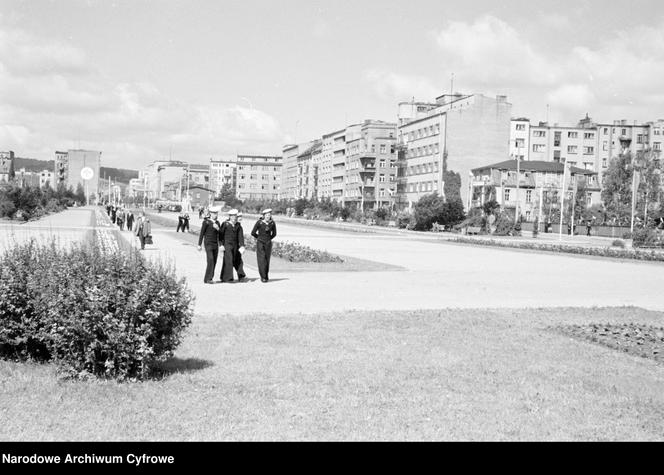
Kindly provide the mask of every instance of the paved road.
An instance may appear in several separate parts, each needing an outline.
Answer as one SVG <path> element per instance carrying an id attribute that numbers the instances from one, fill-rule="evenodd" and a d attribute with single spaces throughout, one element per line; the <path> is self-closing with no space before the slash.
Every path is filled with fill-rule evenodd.
<path id="1" fill-rule="evenodd" d="M 631 305 L 664 311 L 664 264 L 609 260 L 546 253 L 535 253 L 448 243 L 435 240 L 414 240 L 410 235 L 361 234 L 278 223 L 278 240 L 293 241 L 339 254 L 402 266 L 405 271 L 354 272 L 271 272 L 271 283 L 261 284 L 254 266 L 246 264 L 250 283 L 205 285 L 202 281 L 206 256 L 190 243 L 184 242 L 176 236 L 173 228 L 154 227 L 155 244 L 145 252 L 147 257 L 173 263 L 179 275 L 186 277 L 196 297 L 196 311 L 202 313 L 313 313 L 335 311 L 394 309 L 477 308 L 511 308 L 565 306 L 614 306 Z M 19 225 L 3 223 L 0 227 L 0 248 L 34 235 L 43 240 L 55 236 L 66 242 L 82 239 L 93 222 L 93 210 L 82 208 L 69 210 L 37 222 Z M 132 233 L 124 232 L 123 237 L 136 245 Z M 249 232 L 252 222 L 244 222 L 245 232 Z"/>
<path id="2" fill-rule="evenodd" d="M 271 282 L 264 284 L 259 280 L 241 284 L 219 284 L 210 286 L 202 283 L 205 256 L 193 246 L 178 239 L 173 229 L 154 229 L 155 245 L 146 255 L 174 262 L 179 274 L 186 276 L 197 297 L 196 310 L 202 313 L 220 312 L 243 313 L 263 312 L 272 313 L 314 312 L 391 309 L 480 308 L 506 308 L 572 306 L 588 307 L 633 305 L 651 309 L 664 310 L 664 264 L 609 260 L 548 253 L 537 253 L 471 246 L 434 241 L 414 241 L 411 236 L 395 235 L 367 235 L 278 223 L 278 240 L 295 241 L 319 249 L 359 258 L 403 266 L 406 271 L 370 272 L 311 272 L 271 273 Z M 257 270 L 247 265 L 249 277 L 258 278 Z M 247 233 L 253 223 L 245 221 L 244 228 Z"/>

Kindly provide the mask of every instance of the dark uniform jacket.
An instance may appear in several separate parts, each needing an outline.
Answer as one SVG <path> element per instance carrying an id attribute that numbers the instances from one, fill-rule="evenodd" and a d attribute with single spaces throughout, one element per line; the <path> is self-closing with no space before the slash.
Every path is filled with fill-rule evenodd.
<path id="1" fill-rule="evenodd" d="M 219 241 L 224 247 L 229 246 L 236 246 L 237 248 L 244 247 L 244 236 L 242 227 L 240 223 L 236 223 L 234 226 L 230 221 L 225 221 L 221 226 Z"/>
<path id="2" fill-rule="evenodd" d="M 218 220 L 213 221 L 210 219 L 205 219 L 202 224 L 200 233 L 199 238 L 199 246 L 201 246 L 204 240 L 206 246 L 219 247 L 219 230 L 221 226 Z M 215 230 L 215 223 L 218 226 Z"/>
<path id="3" fill-rule="evenodd" d="M 267 221 L 263 219 L 259 219 L 254 226 L 251 235 L 255 238 L 260 242 L 267 243 L 271 241 L 277 234 L 276 225 L 273 220 Z"/>

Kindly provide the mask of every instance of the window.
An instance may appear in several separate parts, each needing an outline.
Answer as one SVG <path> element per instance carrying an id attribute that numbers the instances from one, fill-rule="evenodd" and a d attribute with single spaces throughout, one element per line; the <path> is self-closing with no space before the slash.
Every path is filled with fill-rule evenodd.
<path id="1" fill-rule="evenodd" d="M 516 129 L 517 131 L 521 131 L 525 130 L 525 124 L 516 124 Z"/>
<path id="2" fill-rule="evenodd" d="M 376 148 L 375 144 L 372 144 L 371 147 L 371 153 L 375 153 L 376 152 Z"/>
<path id="3" fill-rule="evenodd" d="M 574 138 L 574 139 L 578 138 L 578 132 L 568 132 L 568 138 Z"/>
<path id="4" fill-rule="evenodd" d="M 546 135 L 546 131 L 540 130 L 535 130 L 533 134 L 535 138 L 536 137 L 545 137 Z"/>
<path id="5" fill-rule="evenodd" d="M 653 134 L 654 135 L 661 135 L 660 129 L 654 129 Z"/>
<path id="6" fill-rule="evenodd" d="M 608 128 L 605 127 L 603 130 L 604 135 L 607 135 L 608 133 Z"/>
<path id="7" fill-rule="evenodd" d="M 603 144 L 603 151 L 607 151 L 608 149 L 608 141 L 604 141 Z"/>
<path id="8" fill-rule="evenodd" d="M 584 139 L 594 139 L 595 135 L 594 133 L 584 133 Z"/>
<path id="9" fill-rule="evenodd" d="M 385 154 L 386 152 L 386 146 L 385 144 L 381 144 L 380 147 L 380 152 L 381 154 Z"/>
<path id="10" fill-rule="evenodd" d="M 621 135 L 626 136 L 627 134 L 626 130 L 624 127 L 621 132 Z"/>
<path id="11" fill-rule="evenodd" d="M 506 201 L 506 202 L 510 200 L 510 189 L 505 189 L 504 192 L 504 201 Z"/>
<path id="12" fill-rule="evenodd" d="M 532 199 L 532 190 L 527 190 L 526 193 L 526 203 L 531 203 Z"/>
<path id="13" fill-rule="evenodd" d="M 567 152 L 569 153 L 576 154 L 578 150 L 578 147 L 575 145 L 570 145 L 569 147 L 568 145 Z"/>
<path id="14" fill-rule="evenodd" d="M 607 168 L 607 158 L 603 158 L 602 161 L 602 168 Z"/>
<path id="15" fill-rule="evenodd" d="M 589 155 L 595 154 L 594 153 L 594 147 L 586 146 L 583 147 L 584 151 L 584 154 Z"/>
<path id="16" fill-rule="evenodd" d="M 525 144 L 525 143 L 524 139 L 519 139 L 518 137 L 515 142 L 515 147 L 518 149 L 523 148 Z"/>
<path id="17" fill-rule="evenodd" d="M 381 168 L 385 168 L 386 164 L 386 160 L 384 159 L 380 159 L 379 163 L 379 167 Z"/>
<path id="18" fill-rule="evenodd" d="M 534 144 L 533 147 L 533 152 L 542 152 L 544 151 L 546 146 L 542 144 Z"/>
<path id="19" fill-rule="evenodd" d="M 657 151 L 661 150 L 661 142 L 654 142 L 653 145 L 653 150 L 657 150 Z"/>
<path id="20" fill-rule="evenodd" d="M 251 174 L 250 176 L 250 180 L 256 180 L 257 175 L 255 174 Z"/>

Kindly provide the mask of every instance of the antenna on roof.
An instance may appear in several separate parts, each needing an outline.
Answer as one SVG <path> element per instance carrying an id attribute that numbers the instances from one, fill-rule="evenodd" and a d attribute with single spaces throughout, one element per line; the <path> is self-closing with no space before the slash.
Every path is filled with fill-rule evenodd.
<path id="1" fill-rule="evenodd" d="M 451 82 L 450 95 L 453 95 L 454 89 L 454 73 L 452 73 L 451 76 Z"/>

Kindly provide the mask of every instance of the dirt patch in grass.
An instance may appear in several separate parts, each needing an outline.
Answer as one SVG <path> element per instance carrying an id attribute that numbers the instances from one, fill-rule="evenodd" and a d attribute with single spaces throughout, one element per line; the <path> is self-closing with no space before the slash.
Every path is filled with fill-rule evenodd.
<path id="1" fill-rule="evenodd" d="M 664 365 L 664 327 L 659 327 L 634 323 L 620 324 L 598 324 L 594 323 L 586 325 L 571 325 L 552 327 L 553 330 L 578 339 L 592 342 L 620 351 L 645 358 L 652 359 Z"/>

